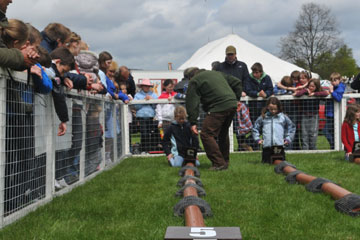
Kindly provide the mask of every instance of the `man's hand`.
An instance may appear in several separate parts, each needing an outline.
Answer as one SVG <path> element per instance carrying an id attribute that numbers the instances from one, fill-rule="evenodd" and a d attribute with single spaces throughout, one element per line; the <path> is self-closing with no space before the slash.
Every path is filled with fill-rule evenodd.
<path id="1" fill-rule="evenodd" d="M 29 46 L 21 49 L 20 50 L 24 58 L 24 63 L 26 67 L 30 67 L 37 63 L 40 56 L 39 55 L 35 49 L 34 47 Z"/>
<path id="2" fill-rule="evenodd" d="M 64 84 L 70 91 L 73 87 L 73 83 L 69 78 L 65 78 L 64 80 Z"/>
<path id="3" fill-rule="evenodd" d="M 192 125 L 191 127 L 191 131 L 193 134 L 198 135 L 197 125 Z"/>
<path id="4" fill-rule="evenodd" d="M 66 122 L 62 122 L 59 124 L 58 133 L 57 135 L 60 136 L 64 135 L 66 133 L 67 127 Z"/>

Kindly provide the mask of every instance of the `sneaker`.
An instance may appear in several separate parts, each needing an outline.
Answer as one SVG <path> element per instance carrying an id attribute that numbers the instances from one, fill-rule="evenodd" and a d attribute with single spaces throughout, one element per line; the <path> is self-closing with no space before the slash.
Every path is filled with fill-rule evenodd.
<path id="1" fill-rule="evenodd" d="M 58 181 L 59 180 L 55 180 L 55 181 L 54 185 L 56 190 L 62 189 L 62 187 Z"/>
<path id="2" fill-rule="evenodd" d="M 218 166 L 213 166 L 208 169 L 208 170 L 212 171 L 216 171 L 217 167 Z"/>
<path id="3" fill-rule="evenodd" d="M 68 187 L 69 186 L 66 182 L 64 178 L 63 178 L 59 180 L 58 181 L 58 182 L 62 188 Z"/>
<path id="4" fill-rule="evenodd" d="M 220 166 L 213 166 L 208 169 L 211 171 L 220 171 L 228 169 L 228 166 L 227 165 L 224 165 Z"/>
<path id="5" fill-rule="evenodd" d="M 227 170 L 228 168 L 228 166 L 227 165 L 223 165 L 218 167 L 214 170 L 218 171 Z"/>

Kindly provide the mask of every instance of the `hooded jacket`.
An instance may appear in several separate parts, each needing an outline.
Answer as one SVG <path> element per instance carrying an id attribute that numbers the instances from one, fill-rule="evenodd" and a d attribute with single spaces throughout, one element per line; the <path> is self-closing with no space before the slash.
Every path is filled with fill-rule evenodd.
<path id="1" fill-rule="evenodd" d="M 251 73 L 250 76 L 244 83 L 244 90 L 248 96 L 255 98 L 259 97 L 258 96 L 258 93 L 262 90 L 266 93 L 266 97 L 268 97 L 272 95 L 273 93 L 273 86 L 271 78 L 267 74 L 263 73 L 259 80 L 255 79 Z"/>
<path id="2" fill-rule="evenodd" d="M 174 120 L 167 130 L 165 132 L 163 140 L 163 148 L 166 155 L 172 154 L 175 156 L 181 155 L 179 156 L 185 157 L 184 151 L 184 147 L 193 147 L 197 149 L 199 148 L 199 142 L 198 137 L 192 134 L 191 131 L 191 126 L 189 122 L 185 122 L 184 124 L 180 124 L 175 121 Z"/>
<path id="3" fill-rule="evenodd" d="M 290 144 L 294 138 L 296 128 L 294 124 L 287 115 L 281 112 L 273 116 L 270 112 L 266 112 L 264 117 L 260 116 L 256 121 L 252 131 L 253 138 L 257 143 L 260 139 L 260 135 L 264 136 L 263 137 L 263 147 L 282 146 L 284 145 L 284 140 L 287 140 Z"/>

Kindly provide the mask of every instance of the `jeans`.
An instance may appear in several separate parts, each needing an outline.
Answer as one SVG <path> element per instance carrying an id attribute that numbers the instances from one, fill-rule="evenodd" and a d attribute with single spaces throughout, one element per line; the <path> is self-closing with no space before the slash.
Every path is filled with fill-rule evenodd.
<path id="1" fill-rule="evenodd" d="M 326 121 L 325 125 L 323 129 L 323 132 L 330 145 L 330 149 L 334 149 L 334 118 L 332 117 L 326 117 Z"/>
<path id="2" fill-rule="evenodd" d="M 183 157 L 178 155 L 179 156 L 176 156 L 170 159 L 170 163 L 172 167 L 181 167 L 183 163 L 184 160 Z M 196 162 L 196 166 L 200 166 L 200 163 L 197 159 Z"/>

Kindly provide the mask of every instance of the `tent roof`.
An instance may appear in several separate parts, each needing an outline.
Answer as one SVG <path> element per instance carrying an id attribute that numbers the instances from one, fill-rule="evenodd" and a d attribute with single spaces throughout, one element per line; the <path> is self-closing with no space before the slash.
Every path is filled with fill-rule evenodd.
<path id="1" fill-rule="evenodd" d="M 282 77 L 286 75 L 290 75 L 292 71 L 297 70 L 302 71 L 303 69 L 295 65 L 281 59 L 269 53 L 236 35 L 235 34 L 231 34 L 225 37 L 208 43 L 199 49 L 184 63 L 177 70 L 183 70 L 189 67 L 197 67 L 211 70 L 211 63 L 215 61 L 223 62 L 225 58 L 225 50 L 227 46 L 232 45 L 237 49 L 237 59 L 246 63 L 250 73 L 251 71 L 251 67 L 256 61 L 263 65 L 264 72 L 272 78 L 273 82 L 277 82 L 281 81 Z"/>

